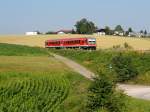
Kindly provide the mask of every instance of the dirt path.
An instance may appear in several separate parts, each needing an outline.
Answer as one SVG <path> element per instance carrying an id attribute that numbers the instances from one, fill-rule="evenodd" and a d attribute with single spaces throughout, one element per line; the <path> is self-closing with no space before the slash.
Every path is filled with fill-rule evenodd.
<path id="1" fill-rule="evenodd" d="M 65 64 L 76 72 L 91 80 L 92 80 L 92 77 L 94 77 L 94 73 L 93 73 L 84 67 L 77 63 L 69 59 L 59 55 L 53 54 L 52 54 L 55 58 L 55 59 L 59 60 Z"/>
<path id="2" fill-rule="evenodd" d="M 122 90 L 129 96 L 130 96 L 141 99 L 150 100 L 150 87 L 148 86 L 133 85 L 131 85 L 119 84 L 118 87 Z"/>
<path id="3" fill-rule="evenodd" d="M 128 96 L 132 96 L 132 97 L 141 99 L 150 100 L 150 87 L 148 86 L 144 86 L 132 85 L 118 84 L 118 88 L 124 91 Z M 94 73 L 93 73 L 81 65 L 69 59 L 59 55 L 53 54 L 51 54 L 55 57 L 54 58 L 64 63 L 69 67 L 75 71 L 76 72 L 91 80 L 92 80 L 92 77 L 94 77 Z"/>

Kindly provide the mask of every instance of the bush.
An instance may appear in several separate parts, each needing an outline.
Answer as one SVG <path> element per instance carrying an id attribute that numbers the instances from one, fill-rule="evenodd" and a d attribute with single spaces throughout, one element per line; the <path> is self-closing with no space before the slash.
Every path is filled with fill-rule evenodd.
<path id="1" fill-rule="evenodd" d="M 124 111 L 126 106 L 125 105 L 125 98 L 124 100 L 125 96 L 120 92 L 117 92 L 116 89 L 116 85 L 115 81 L 111 80 L 109 77 L 104 74 L 100 72 L 99 73 L 100 76 L 96 77 L 90 86 L 88 92 L 88 96 L 87 107 L 86 105 L 87 109 L 87 112 L 103 111 L 110 112 L 122 112 Z"/>
<path id="2" fill-rule="evenodd" d="M 116 55 L 112 60 L 112 63 L 114 71 L 116 72 L 118 81 L 121 82 L 127 81 L 137 76 L 138 75 L 138 71 L 137 70 L 133 64 L 132 59 L 128 56 L 124 56 L 120 53 L 117 57 Z"/>
<path id="3" fill-rule="evenodd" d="M 126 41 L 124 44 L 124 48 L 127 49 L 132 49 L 132 48 Z"/>

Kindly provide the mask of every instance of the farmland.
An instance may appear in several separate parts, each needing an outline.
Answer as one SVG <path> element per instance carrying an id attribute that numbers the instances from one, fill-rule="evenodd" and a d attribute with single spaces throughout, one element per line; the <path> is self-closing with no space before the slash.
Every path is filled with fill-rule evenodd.
<path id="1" fill-rule="evenodd" d="M 67 67 L 62 63 L 56 60 L 54 60 L 54 58 L 47 54 L 47 50 L 44 50 L 40 48 L 35 48 L 24 46 L 13 45 L 7 44 L 0 44 L 0 52 L 1 50 L 0 57 L 0 111 L 4 112 L 5 111 L 11 112 L 14 111 L 21 111 L 19 112 L 25 111 L 48 112 L 55 111 L 62 112 L 62 108 L 65 106 L 67 110 L 76 108 L 76 102 L 83 100 L 83 96 L 85 89 L 88 85 L 89 81 L 88 81 L 78 74 L 73 72 Z M 83 88 L 81 92 L 80 89 L 77 92 L 75 88 Z M 74 99 L 74 98 L 79 100 L 75 100 L 71 101 L 69 100 Z M 66 105 L 71 105 L 69 106 L 66 107 Z M 64 108 L 63 110 L 66 111 Z M 22 50 L 19 49 L 22 48 Z"/>
<path id="2" fill-rule="evenodd" d="M 8 43 L 15 44 L 26 45 L 40 47 L 44 47 L 44 44 L 45 40 L 51 39 L 62 38 L 70 38 L 87 37 L 95 37 L 97 40 L 97 48 L 100 49 L 106 49 L 114 47 L 112 46 L 116 46 L 118 45 L 123 46 L 124 43 L 128 43 L 134 50 L 150 50 L 150 39 L 140 38 L 133 38 L 125 37 L 109 36 L 105 36 L 89 35 L 73 35 L 70 34 L 66 35 L 46 35 L 30 36 L 5 36 L 7 35 L 3 36 L 1 34 L 0 39 L 0 43 Z"/>
<path id="3" fill-rule="evenodd" d="M 40 74 L 40 76 L 32 74 L 20 74 L 22 73 L 17 74 L 13 73 L 9 74 L 3 73 L 5 74 L 0 74 L 0 98 L 0 102 L 2 102 L 0 105 L 0 110 L 3 111 L 21 111 L 19 112 L 26 111 L 31 111 L 42 112 L 53 111 L 57 109 L 58 105 L 60 105 L 63 100 L 67 97 L 69 90 L 68 82 L 63 77 L 59 76 L 49 75 L 51 76 L 46 76 L 46 74 Z"/>
<path id="4" fill-rule="evenodd" d="M 72 70 L 62 63 L 56 60 L 50 55 L 48 50 L 41 48 L 7 44 L 0 44 L 0 102 L 4 102 L 0 104 L 0 111 L 9 111 L 7 112 L 16 111 L 33 111 L 42 112 L 40 111 L 47 112 L 45 111 L 54 112 L 85 112 L 84 109 L 85 109 L 87 89 L 90 83 L 90 81 L 76 73 L 72 72 Z M 97 66 L 103 67 L 108 64 L 107 61 L 111 59 L 112 54 L 108 52 L 109 53 L 98 52 L 100 51 L 95 51 L 96 53 L 90 52 L 84 51 L 86 52 L 80 51 L 67 51 L 61 50 L 63 51 L 50 51 L 55 52 L 59 54 L 64 55 L 77 61 L 87 67 L 93 71 L 98 67 L 92 65 L 98 62 Z M 150 101 L 138 100 L 129 97 L 127 100 L 127 110 L 130 112 L 138 112 L 139 109 L 142 112 L 149 112 L 150 107 L 149 102 Z M 147 62 L 142 68 L 147 68 L 140 72 L 143 73 L 148 74 L 147 70 L 149 65 L 148 66 L 148 59 L 149 61 L 148 55 L 145 54 L 143 58 L 147 60 L 144 62 L 142 61 L 136 65 L 141 69 L 139 65 L 143 65 L 142 63 Z M 139 57 L 135 54 L 132 56 L 137 56 L 136 59 Z M 98 58 L 92 58 L 96 56 Z M 84 57 L 87 60 L 83 60 Z"/>

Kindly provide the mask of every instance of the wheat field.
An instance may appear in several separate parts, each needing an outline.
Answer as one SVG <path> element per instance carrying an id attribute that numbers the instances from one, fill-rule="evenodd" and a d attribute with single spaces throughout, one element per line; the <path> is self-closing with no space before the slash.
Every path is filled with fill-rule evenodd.
<path id="1" fill-rule="evenodd" d="M 110 36 L 106 36 L 90 35 L 75 35 L 70 34 L 66 35 L 41 35 L 33 36 L 17 35 L 9 35 L 11 36 L 7 35 L 3 36 L 1 34 L 0 39 L 0 43 L 5 43 L 16 44 L 32 46 L 44 47 L 44 42 L 49 39 L 64 38 L 71 38 L 88 37 L 95 37 L 97 40 L 97 48 L 100 49 L 105 49 L 112 48 L 114 46 L 118 45 L 123 46 L 123 45 L 125 42 L 129 44 L 134 50 L 150 50 L 150 39 L 146 38 L 147 39 L 143 38 L 136 38 L 124 37 Z"/>

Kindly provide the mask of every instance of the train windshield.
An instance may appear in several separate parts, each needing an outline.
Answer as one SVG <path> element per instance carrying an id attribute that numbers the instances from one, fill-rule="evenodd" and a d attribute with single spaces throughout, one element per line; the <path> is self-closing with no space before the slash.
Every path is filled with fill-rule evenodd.
<path id="1" fill-rule="evenodd" d="M 92 38 L 94 39 L 90 38 L 92 39 L 88 39 L 88 44 L 96 44 L 96 39 Z"/>

